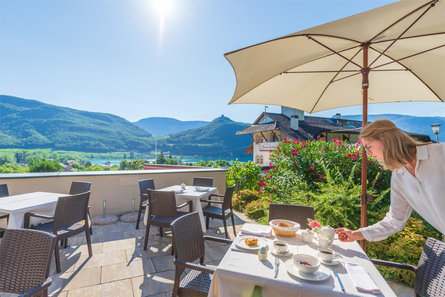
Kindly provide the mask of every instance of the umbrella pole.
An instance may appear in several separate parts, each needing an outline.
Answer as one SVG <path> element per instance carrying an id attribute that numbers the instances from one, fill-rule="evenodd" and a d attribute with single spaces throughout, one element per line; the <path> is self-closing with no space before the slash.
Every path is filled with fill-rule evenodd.
<path id="1" fill-rule="evenodd" d="M 367 127 L 368 101 L 369 74 L 368 59 L 368 51 L 369 43 L 362 44 L 363 52 L 363 68 L 361 69 L 362 77 L 362 109 L 363 107 L 362 116 L 362 128 Z M 367 168 L 368 162 L 366 150 L 362 148 L 362 155 L 361 178 L 361 227 L 367 227 Z M 360 244 L 363 250 L 366 252 L 366 240 L 361 240 Z"/>

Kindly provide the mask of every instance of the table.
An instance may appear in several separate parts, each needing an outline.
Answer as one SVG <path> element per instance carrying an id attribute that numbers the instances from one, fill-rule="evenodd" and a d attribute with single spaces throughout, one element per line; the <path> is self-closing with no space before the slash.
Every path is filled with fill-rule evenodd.
<path id="1" fill-rule="evenodd" d="M 279 273 L 277 278 L 273 279 L 275 258 L 271 252 L 273 238 L 265 238 L 269 248 L 267 261 L 259 261 L 256 253 L 248 253 L 235 250 L 235 241 L 222 259 L 214 275 L 208 297 L 251 297 L 255 286 L 262 286 L 262 297 L 292 296 L 305 297 L 338 296 L 382 296 L 391 297 L 396 296 L 384 279 L 363 251 L 357 242 L 345 243 L 335 239 L 332 248 L 343 256 L 346 262 L 360 264 L 365 269 L 382 292 L 378 294 L 362 293 L 357 291 L 343 264 L 335 266 L 325 266 L 331 275 L 328 279 L 318 282 L 305 281 L 288 274 L 284 262 L 292 257 L 280 257 Z M 276 239 L 285 240 L 290 246 L 290 251 L 294 254 L 298 252 L 318 256 L 318 243 L 314 240 L 312 244 L 303 243 L 300 229 L 295 237 L 290 238 L 282 237 L 276 237 Z M 334 276 L 334 272 L 337 272 L 345 288 L 345 294 L 341 289 L 339 282 Z"/>
<path id="2" fill-rule="evenodd" d="M 0 213 L 5 213 L 9 214 L 9 220 L 7 228 L 23 228 L 24 224 L 24 214 L 27 212 L 36 212 L 47 215 L 53 215 L 55 210 L 58 198 L 64 196 L 69 196 L 69 194 L 45 192 L 33 192 L 19 195 L 8 196 L 0 198 Z M 31 218 L 31 224 L 36 224 L 45 220 L 43 219 L 35 218 Z"/>
<path id="3" fill-rule="evenodd" d="M 196 191 L 194 186 L 186 186 L 185 190 L 181 191 L 181 185 L 175 185 L 164 188 L 158 190 L 160 191 L 175 191 L 177 205 L 181 204 L 188 201 L 192 201 L 193 211 L 198 211 L 201 221 L 202 229 L 204 233 L 206 230 L 205 222 L 202 207 L 200 200 L 214 193 L 217 195 L 218 191 L 216 187 L 199 187 L 207 191 Z M 149 205 L 148 205 L 145 212 L 144 221 L 147 225 L 148 215 L 149 211 L 148 210 Z"/>

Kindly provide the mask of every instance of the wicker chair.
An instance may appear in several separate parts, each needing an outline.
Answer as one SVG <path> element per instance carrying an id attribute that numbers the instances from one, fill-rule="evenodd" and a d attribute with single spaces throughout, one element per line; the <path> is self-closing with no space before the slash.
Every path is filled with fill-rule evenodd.
<path id="1" fill-rule="evenodd" d="M 92 252 L 90 233 L 90 229 L 88 223 L 88 204 L 90 193 L 89 192 L 79 194 L 70 196 L 62 197 L 58 199 L 54 216 L 50 216 L 33 213 L 25 213 L 25 228 L 30 228 L 30 218 L 35 217 L 47 219 L 52 221 L 48 223 L 40 224 L 31 228 L 33 228 L 55 234 L 57 236 L 57 240 L 64 240 L 80 233 L 85 232 L 89 255 L 91 258 Z M 60 264 L 59 248 L 56 244 L 55 251 L 56 267 L 58 274 L 61 271 Z"/>
<path id="2" fill-rule="evenodd" d="M 152 178 L 150 179 L 139 180 L 140 196 L 140 203 L 139 207 L 138 216 L 136 224 L 136 229 L 139 229 L 139 226 L 141 218 L 142 212 L 144 212 L 148 203 L 148 189 L 150 189 L 154 190 L 155 188 L 154 180 Z"/>
<path id="3" fill-rule="evenodd" d="M 180 296 L 207 296 L 216 266 L 208 265 L 204 264 L 205 249 L 204 240 L 209 240 L 231 244 L 232 241 L 227 239 L 203 235 L 200 219 L 198 212 L 193 212 L 176 219 L 171 224 L 174 248 L 175 280 L 172 295 L 173 297 Z M 186 267 L 192 270 L 181 280 L 180 278 Z M 191 263 L 199 259 L 199 264 Z"/>
<path id="4" fill-rule="evenodd" d="M 376 259 L 371 259 L 375 265 L 379 265 L 403 269 L 409 270 L 415 272 L 415 276 L 414 291 L 416 296 L 427 297 L 443 297 L 445 290 L 445 242 L 432 238 L 428 238 L 424 247 L 417 267 L 412 265 L 392 262 Z"/>
<path id="5" fill-rule="evenodd" d="M 91 183 L 90 182 L 80 181 L 72 181 L 71 186 L 69 192 L 70 195 L 85 193 L 85 192 L 89 192 L 91 187 Z M 90 234 L 92 235 L 93 233 L 91 221 L 91 217 L 89 211 L 90 206 L 88 206 L 88 215 L 90 227 Z M 66 248 L 68 244 L 68 239 L 65 239 L 64 244 L 64 248 Z"/>
<path id="6" fill-rule="evenodd" d="M 213 177 L 194 177 L 193 182 L 193 186 L 211 187 L 213 187 Z"/>
<path id="7" fill-rule="evenodd" d="M 73 195 L 82 193 L 89 192 L 91 187 L 91 183 L 90 182 L 78 181 L 73 181 L 71 184 L 70 191 L 69 189 L 69 194 Z"/>
<path id="8" fill-rule="evenodd" d="M 0 198 L 3 197 L 9 196 L 9 193 L 7 184 L 0 184 Z M 9 215 L 10 214 L 0 214 L 0 220 L 5 219 L 6 219 L 8 223 Z M 1 239 L 4 233 L 5 229 L 0 227 L 0 237 Z"/>
<path id="9" fill-rule="evenodd" d="M 19 296 L 27 296 L 44 297 L 48 296 L 48 289 L 52 281 L 49 275 L 50 266 L 52 253 L 56 244 L 57 240 L 56 236 L 52 234 L 35 230 L 15 229 L 6 230 L 0 246 L 0 296 L 3 292 L 17 294 L 22 294 Z"/>
<path id="10" fill-rule="evenodd" d="M 160 236 L 163 237 L 163 227 L 170 228 L 170 224 L 178 217 L 187 214 L 177 210 L 188 205 L 189 207 L 189 212 L 192 212 L 192 201 L 188 201 L 178 206 L 177 207 L 176 202 L 175 191 L 157 191 L 148 189 L 149 210 L 145 234 L 144 245 L 144 250 L 147 250 L 150 226 L 156 226 L 160 227 Z M 173 255 L 173 249 L 172 252 Z"/>
<path id="11" fill-rule="evenodd" d="M 281 219 L 290 220 L 296 222 L 300 224 L 301 228 L 306 228 L 308 223 L 307 218 L 314 219 L 314 211 L 313 207 L 307 206 L 294 205 L 286 204 L 270 204 L 269 211 L 269 221 L 276 219 Z"/>
<path id="12" fill-rule="evenodd" d="M 215 194 L 211 194 L 208 200 L 201 200 L 201 202 L 206 202 L 209 204 L 203 208 L 203 213 L 206 218 L 206 228 L 209 229 L 209 219 L 214 218 L 223 220 L 226 238 L 229 238 L 228 235 L 226 219 L 231 216 L 233 231 L 236 237 L 235 225 L 232 204 L 232 197 L 234 189 L 234 186 L 231 187 L 227 187 L 224 195 Z M 218 201 L 212 200 L 212 197 L 223 197 L 223 201 Z M 223 207 L 216 207 L 211 205 L 211 203 L 221 204 Z"/>

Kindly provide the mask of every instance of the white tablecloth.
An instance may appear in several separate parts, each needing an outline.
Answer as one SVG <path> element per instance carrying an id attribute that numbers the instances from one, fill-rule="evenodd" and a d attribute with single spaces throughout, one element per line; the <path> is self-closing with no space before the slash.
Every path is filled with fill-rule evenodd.
<path id="1" fill-rule="evenodd" d="M 40 214 L 53 215 L 54 213 L 58 198 L 64 196 L 68 196 L 68 194 L 44 192 L 33 192 L 29 193 L 4 197 L 0 198 L 0 213 L 5 213 L 9 214 L 9 220 L 7 228 L 22 228 L 24 224 L 24 214 L 27 212 L 37 212 Z M 31 224 L 36 224 L 44 220 L 36 218 L 31 218 Z"/>
<path id="2" fill-rule="evenodd" d="M 360 247 L 358 242 L 344 243 L 334 239 L 333 249 L 342 255 L 346 262 L 359 264 L 363 266 L 380 289 L 381 294 L 368 294 L 358 292 L 354 286 L 343 265 L 331 266 L 325 266 L 329 271 L 330 277 L 324 281 L 314 282 L 302 280 L 287 273 L 284 262 L 292 257 L 280 257 L 280 263 L 278 277 L 274 280 L 274 266 L 275 258 L 270 251 L 273 239 L 266 238 L 269 248 L 267 261 L 259 261 L 256 253 L 249 253 L 231 250 L 235 247 L 235 241 L 220 263 L 214 275 L 208 297 L 251 297 L 255 285 L 262 287 L 262 297 L 294 296 L 303 297 L 342 296 L 396 296 L 384 279 Z M 290 252 L 310 254 L 314 256 L 318 256 L 318 245 L 314 239 L 313 244 L 307 244 L 302 241 L 301 231 L 298 231 L 296 237 L 291 238 L 281 237 L 276 238 L 289 242 Z M 341 289 L 339 283 L 333 272 L 337 272 L 345 288 L 345 294 Z"/>
<path id="3" fill-rule="evenodd" d="M 203 214 L 202 206 L 200 200 L 205 198 L 214 193 L 218 193 L 217 187 L 199 187 L 208 190 L 206 191 L 196 191 L 194 186 L 186 186 L 186 188 L 184 191 L 175 194 L 176 198 L 177 206 L 183 203 L 191 200 L 193 207 L 193 211 L 198 211 L 201 221 L 202 229 L 204 233 L 206 230 L 205 222 Z M 158 190 L 163 191 L 174 191 L 176 192 L 182 189 L 180 185 L 176 185 L 172 186 Z M 144 221 L 147 225 L 148 215 L 148 205 L 145 212 Z"/>

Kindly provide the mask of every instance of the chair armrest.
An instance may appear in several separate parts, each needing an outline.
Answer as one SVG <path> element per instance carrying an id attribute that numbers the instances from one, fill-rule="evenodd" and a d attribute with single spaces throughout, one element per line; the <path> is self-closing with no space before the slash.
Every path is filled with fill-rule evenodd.
<path id="1" fill-rule="evenodd" d="M 27 212 L 24 217 L 24 228 L 30 228 L 30 218 L 31 216 L 34 217 L 42 218 L 50 220 L 54 220 L 54 216 L 51 216 L 39 214 L 35 213 Z"/>
<path id="2" fill-rule="evenodd" d="M 217 237 L 205 235 L 204 238 L 206 240 L 208 240 L 220 242 L 224 243 L 231 244 L 233 241 L 229 239 Z"/>
<path id="3" fill-rule="evenodd" d="M 148 200 L 148 194 L 146 193 L 142 193 L 144 194 L 140 194 L 141 203 L 142 202 Z"/>
<path id="4" fill-rule="evenodd" d="M 398 263 L 384 260 L 376 259 L 371 259 L 372 263 L 375 265 L 379 265 L 384 266 L 391 267 L 413 271 L 415 272 L 417 268 L 416 266 L 408 264 Z"/>
<path id="5" fill-rule="evenodd" d="M 186 202 L 185 202 L 180 205 L 177 206 L 177 210 L 178 209 L 182 208 L 188 205 L 189 207 L 189 212 L 192 212 L 192 205 L 194 203 L 190 200 Z"/>
<path id="6" fill-rule="evenodd" d="M 0 215 L 0 219 L 8 218 L 9 216 L 9 214 L 3 214 L 5 215 Z"/>
<path id="7" fill-rule="evenodd" d="M 40 293 L 51 285 L 52 281 L 51 277 L 48 277 L 43 284 L 37 286 L 27 291 L 20 295 L 19 296 L 19 297 L 32 296 L 42 296 L 38 294 Z"/>
<path id="8" fill-rule="evenodd" d="M 209 200 L 200 200 L 200 202 L 206 202 L 218 204 L 223 204 L 223 201 L 219 201 Z"/>
<path id="9" fill-rule="evenodd" d="M 175 265 L 181 267 L 208 273 L 212 275 L 215 271 L 215 269 L 211 267 L 208 267 L 204 265 L 192 263 L 190 262 L 186 262 L 178 260 L 175 259 L 174 262 Z"/>
<path id="10" fill-rule="evenodd" d="M 224 195 L 220 194 L 210 194 L 209 197 L 210 200 L 212 196 L 219 197 L 225 198 L 224 197 Z"/>

